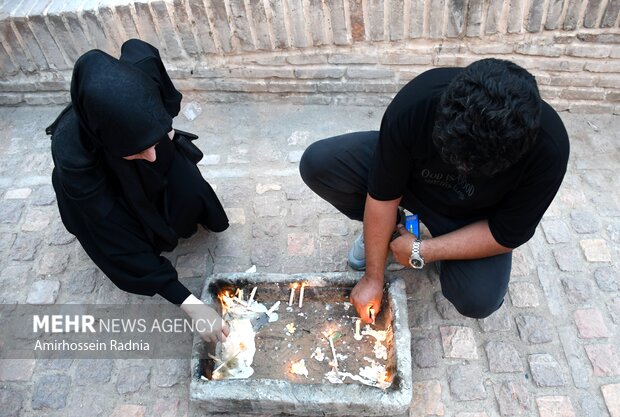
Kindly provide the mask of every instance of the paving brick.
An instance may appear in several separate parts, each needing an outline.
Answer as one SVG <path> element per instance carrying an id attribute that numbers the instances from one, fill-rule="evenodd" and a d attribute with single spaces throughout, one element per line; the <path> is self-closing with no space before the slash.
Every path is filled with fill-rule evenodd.
<path id="1" fill-rule="evenodd" d="M 571 224 L 574 230 L 578 233 L 585 234 L 594 233 L 598 232 L 602 228 L 594 213 L 584 210 L 572 210 L 571 213 Z"/>
<path id="2" fill-rule="evenodd" d="M 620 384 L 610 384 L 601 386 L 601 389 L 606 405 L 611 417 L 620 417 Z"/>
<path id="3" fill-rule="evenodd" d="M 181 400 L 177 399 L 158 399 L 153 406 L 152 416 L 163 417 L 171 417 L 184 416 L 183 412 L 180 408 L 181 404 Z"/>
<path id="4" fill-rule="evenodd" d="M 584 346 L 593 368 L 593 374 L 596 376 L 616 376 L 620 375 L 620 357 L 617 346 L 609 344 L 593 344 Z"/>
<path id="5" fill-rule="evenodd" d="M 563 279 L 562 282 L 567 299 L 569 303 L 574 304 L 583 304 L 588 302 L 592 299 L 593 293 L 593 287 L 591 281 L 586 279 L 571 277 L 572 278 Z"/>
<path id="6" fill-rule="evenodd" d="M 18 222 L 22 214 L 24 207 L 24 203 L 19 200 L 4 200 L 0 202 L 0 223 L 5 224 L 13 224 Z"/>
<path id="7" fill-rule="evenodd" d="M 309 233 L 289 233 L 287 239 L 287 250 L 289 256 L 310 256 L 314 254 L 315 250 L 315 243 L 313 234 Z"/>
<path id="8" fill-rule="evenodd" d="M 415 365 L 419 368 L 430 368 L 435 367 L 441 362 L 441 352 L 440 343 L 437 337 L 433 335 L 429 335 L 425 337 L 417 337 L 412 339 L 412 359 Z"/>
<path id="9" fill-rule="evenodd" d="M 600 310 L 596 309 L 580 309 L 582 310 L 577 310 L 572 314 L 581 338 L 605 338 L 610 336 L 610 332 L 605 323 Z"/>
<path id="10" fill-rule="evenodd" d="M 439 291 L 434 294 L 435 304 L 439 313 L 444 320 L 462 320 L 463 316 L 459 313 L 451 302 L 446 299 L 440 291 Z"/>
<path id="11" fill-rule="evenodd" d="M 444 356 L 447 358 L 474 359 L 478 359 L 477 347 L 472 328 L 460 326 L 441 326 L 440 330 L 444 352 Z"/>
<path id="12" fill-rule="evenodd" d="M 65 271 L 69 260 L 69 254 L 64 251 L 55 250 L 57 251 L 49 251 L 43 254 L 41 258 L 38 266 L 37 273 L 43 275 L 52 275 L 59 274 Z"/>
<path id="13" fill-rule="evenodd" d="M 612 319 L 615 324 L 620 324 L 620 297 L 615 297 L 613 298 L 607 302 L 607 306 L 609 310 L 610 315 Z"/>
<path id="14" fill-rule="evenodd" d="M 445 413 L 445 408 L 441 398 L 441 383 L 437 380 L 431 380 L 427 381 L 413 382 L 413 398 L 410 406 L 409 413 L 411 416 L 426 415 L 434 415 L 443 416 Z"/>
<path id="15" fill-rule="evenodd" d="M 189 380 L 190 372 L 189 361 L 182 359 L 166 359 L 159 362 L 155 368 L 152 379 L 152 384 L 158 387 L 171 387 L 178 384 L 181 384 Z"/>
<path id="16" fill-rule="evenodd" d="M 562 248 L 558 248 L 553 250 L 553 254 L 558 266 L 560 270 L 568 272 L 579 272 L 584 271 L 586 267 L 582 256 L 576 248 L 568 247 L 564 247 Z"/>
<path id="17" fill-rule="evenodd" d="M 109 359 L 84 359 L 77 361 L 75 372 L 75 381 L 76 385 L 104 384 L 110 381 L 113 365 L 113 360 Z"/>
<path id="18" fill-rule="evenodd" d="M 524 384 L 510 381 L 506 381 L 494 385 L 495 396 L 498 403 L 500 414 L 503 416 L 514 416 L 529 415 L 529 413 L 532 409 L 531 400 L 527 388 Z"/>
<path id="19" fill-rule="evenodd" d="M 120 369 L 117 376 L 116 383 L 116 391 L 120 394 L 125 394 L 139 391 L 143 387 L 149 385 L 150 369 L 146 367 L 138 365 L 133 365 Z"/>
<path id="20" fill-rule="evenodd" d="M 229 219 L 229 223 L 232 224 L 240 224 L 242 225 L 246 223 L 245 209 L 241 208 L 233 208 L 227 207 L 229 208 L 225 208 L 226 213 Z"/>
<path id="21" fill-rule="evenodd" d="M 321 271 L 342 271 L 347 270 L 347 256 L 350 244 L 342 239 L 330 238 L 319 238 L 319 264 Z"/>
<path id="22" fill-rule="evenodd" d="M 30 261 L 34 259 L 38 249 L 40 245 L 40 241 L 34 234 L 28 233 L 20 233 L 12 244 L 10 252 L 10 259 L 18 261 Z"/>
<path id="23" fill-rule="evenodd" d="M 32 206 L 48 206 L 56 201 L 56 193 L 54 192 L 54 188 L 50 185 L 43 185 L 37 189 L 32 197 Z"/>
<path id="24" fill-rule="evenodd" d="M 109 417 L 144 417 L 146 410 L 146 406 L 136 405 L 125 404 L 116 406 Z"/>
<path id="25" fill-rule="evenodd" d="M 178 273 L 179 278 L 197 277 L 201 277 L 205 276 L 206 272 L 206 254 L 200 252 L 198 253 L 193 253 L 182 255 L 177 258 L 176 265 L 176 269 Z"/>
<path id="26" fill-rule="evenodd" d="M 287 209 L 283 202 L 279 198 L 275 198 L 269 194 L 263 195 L 255 197 L 253 207 L 255 215 L 259 218 L 266 217 L 285 217 Z"/>
<path id="27" fill-rule="evenodd" d="M 566 379 L 559 363 L 549 354 L 543 353 L 545 354 L 532 354 L 528 356 L 528 361 L 534 382 L 540 387 L 553 387 L 564 386 L 566 383 Z"/>
<path id="28" fill-rule="evenodd" d="M 64 375 L 47 375 L 41 377 L 35 382 L 31 405 L 34 410 L 49 409 L 60 409 L 65 408 L 67 399 L 71 385 L 71 377 Z"/>
<path id="29" fill-rule="evenodd" d="M 0 381 L 29 381 L 32 377 L 35 365 L 35 359 L 0 359 Z"/>
<path id="30" fill-rule="evenodd" d="M 459 412 L 454 416 L 457 417 L 489 417 L 487 413 L 485 412 Z"/>
<path id="31" fill-rule="evenodd" d="M 48 239 L 47 240 L 50 245 L 56 246 L 60 246 L 69 244 L 76 240 L 76 237 L 67 231 L 63 223 L 57 220 L 49 229 Z"/>
<path id="32" fill-rule="evenodd" d="M 89 294 L 93 292 L 96 286 L 100 273 L 98 269 L 92 268 L 89 269 L 72 272 L 68 278 L 63 283 L 63 290 L 70 294 Z"/>
<path id="33" fill-rule="evenodd" d="M 553 339 L 553 331 L 547 320 L 543 317 L 535 315 L 524 315 L 522 314 L 517 316 L 515 320 L 517 325 L 518 331 L 520 336 L 523 341 L 533 344 L 539 344 L 551 342 Z"/>
<path id="34" fill-rule="evenodd" d="M 606 242 L 604 239 L 584 239 L 579 242 L 581 247 L 588 262 L 611 262 L 611 254 Z"/>
<path id="35" fill-rule="evenodd" d="M 255 239 L 252 241 L 251 258 L 251 263 L 261 267 L 268 267 L 276 264 L 280 256 L 281 249 L 278 242 L 271 239 Z"/>
<path id="36" fill-rule="evenodd" d="M 346 72 L 347 78 L 351 78 L 372 79 L 390 79 L 394 77 L 394 71 L 387 69 L 382 69 L 374 67 L 369 68 L 357 67 L 349 67 Z"/>
<path id="37" fill-rule="evenodd" d="M 545 396 L 536 398 L 536 401 L 540 417 L 575 417 L 576 415 L 569 397 L 563 396 Z"/>
<path id="38" fill-rule="evenodd" d="M 319 236 L 346 236 L 349 232 L 346 221 L 342 219 L 323 218 L 319 220 Z"/>
<path id="39" fill-rule="evenodd" d="M 13 246 L 17 236 L 15 233 L 0 233 L 0 252 L 5 253 L 9 253 L 10 248 Z"/>
<path id="40" fill-rule="evenodd" d="M 10 387 L 0 387 L 0 417 L 12 417 L 20 415 L 23 403 L 23 396 L 21 392 Z"/>
<path id="41" fill-rule="evenodd" d="M 505 303 L 502 307 L 488 317 L 483 319 L 479 319 L 478 322 L 483 332 L 491 333 L 509 331 L 512 327 L 511 322 L 511 318 L 508 314 L 506 310 Z"/>
<path id="42" fill-rule="evenodd" d="M 31 194 L 33 189 L 29 188 L 20 188 L 18 189 L 12 189 L 7 191 L 4 196 L 5 199 L 24 199 L 28 198 Z"/>
<path id="43" fill-rule="evenodd" d="M 257 238 L 274 237 L 280 234 L 281 230 L 283 229 L 283 225 L 281 219 L 272 219 L 266 218 L 259 221 L 252 223 L 252 237 Z"/>
<path id="44" fill-rule="evenodd" d="M 264 183 L 258 183 L 256 186 L 256 193 L 259 194 L 264 194 L 269 191 L 278 191 L 282 189 L 282 185 L 275 183 L 268 183 L 262 184 Z"/>
<path id="45" fill-rule="evenodd" d="M 513 306 L 518 307 L 536 307 L 539 305 L 538 296 L 538 292 L 536 288 L 532 283 L 526 282 L 513 282 L 509 284 L 509 290 L 511 301 Z"/>
<path id="46" fill-rule="evenodd" d="M 37 281 L 33 283 L 28 294 L 26 302 L 29 304 L 54 304 L 56 300 L 60 286 L 60 282 L 49 280 L 44 281 Z"/>
<path id="47" fill-rule="evenodd" d="M 547 242 L 551 244 L 562 243 L 566 243 L 571 241 L 571 232 L 570 230 L 564 221 L 560 220 L 550 219 L 552 220 L 543 220 L 541 223 Z"/>
<path id="48" fill-rule="evenodd" d="M 452 395 L 456 400 L 461 401 L 479 400 L 487 398 L 487 393 L 483 383 L 484 379 L 481 368 L 477 366 L 453 366 L 448 369 L 448 378 L 450 391 Z"/>
<path id="49" fill-rule="evenodd" d="M 489 370 L 494 373 L 521 372 L 524 370 L 521 357 L 513 344 L 507 342 L 497 341 L 490 341 L 484 346 L 489 364 Z"/>
<path id="50" fill-rule="evenodd" d="M 38 209 L 32 209 L 27 210 L 24 220 L 23 220 L 21 229 L 22 231 L 31 232 L 42 231 L 49 225 L 51 218 L 54 214 L 48 210 Z"/>

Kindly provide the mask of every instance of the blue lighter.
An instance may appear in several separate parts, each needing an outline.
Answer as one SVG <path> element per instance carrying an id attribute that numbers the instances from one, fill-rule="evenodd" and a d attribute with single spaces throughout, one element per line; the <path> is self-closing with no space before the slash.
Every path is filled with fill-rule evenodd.
<path id="1" fill-rule="evenodd" d="M 407 214 L 405 220 L 405 227 L 409 232 L 413 234 L 419 239 L 419 220 L 417 214 Z"/>

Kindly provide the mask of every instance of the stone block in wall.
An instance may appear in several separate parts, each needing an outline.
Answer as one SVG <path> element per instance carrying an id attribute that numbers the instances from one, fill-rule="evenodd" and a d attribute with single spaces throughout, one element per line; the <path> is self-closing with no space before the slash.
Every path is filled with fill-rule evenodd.
<path id="1" fill-rule="evenodd" d="M 159 38 L 155 30 L 155 23 L 149 5 L 148 0 L 138 0 L 134 2 L 135 12 L 135 21 L 136 27 L 141 39 L 160 49 L 162 48 Z"/>
<path id="2" fill-rule="evenodd" d="M 514 52 L 514 48 L 513 44 L 509 43 L 492 43 L 486 42 L 479 44 L 474 44 L 472 43 L 468 44 L 468 49 L 473 53 L 479 55 L 487 55 L 506 54 L 510 54 Z"/>
<path id="3" fill-rule="evenodd" d="M 322 79 L 331 78 L 335 79 L 342 78 L 345 73 L 345 68 L 327 67 L 321 67 L 319 68 L 300 68 L 294 70 L 294 74 L 296 78 L 305 79 Z"/>
<path id="4" fill-rule="evenodd" d="M 408 36 L 411 38 L 417 38 L 422 37 L 423 33 L 424 25 L 424 16 L 426 11 L 424 6 L 425 2 L 420 0 L 409 0 L 410 5 L 409 20 L 409 30 Z"/>
<path id="5" fill-rule="evenodd" d="M 364 16 L 363 5 L 362 0 L 349 0 L 349 10 L 351 30 L 352 40 L 356 42 L 362 41 L 366 39 L 366 25 L 364 20 Z"/>
<path id="6" fill-rule="evenodd" d="M 268 25 L 271 27 L 272 42 L 275 49 L 285 48 L 289 47 L 289 38 L 285 23 L 286 20 L 284 4 L 285 0 L 267 0 L 265 11 Z"/>
<path id="7" fill-rule="evenodd" d="M 244 0 L 229 0 L 230 10 L 231 15 L 230 19 L 234 30 L 234 36 L 238 43 L 241 50 L 246 51 L 251 51 L 255 49 L 255 47 L 251 31 L 251 22 L 247 14 Z"/>
<path id="8" fill-rule="evenodd" d="M 136 24 L 132 15 L 132 5 L 128 4 L 117 4 L 115 7 L 115 12 L 123 31 L 126 35 L 126 39 L 140 38 Z"/>
<path id="9" fill-rule="evenodd" d="M 397 53 L 393 52 L 382 55 L 381 59 L 381 63 L 388 65 L 428 65 L 432 63 L 432 54 L 430 50 L 428 52 L 412 51 L 399 52 Z"/>
<path id="10" fill-rule="evenodd" d="M 0 93 L 0 105 L 3 106 L 15 106 L 23 103 L 24 101 L 23 94 L 21 93 Z"/>
<path id="11" fill-rule="evenodd" d="M 467 2 L 464 0 L 448 0 L 447 30 L 446 35 L 448 37 L 457 37 L 461 35 L 464 31 L 465 27 L 465 18 L 467 11 Z"/>
<path id="12" fill-rule="evenodd" d="M 596 74 L 595 83 L 598 87 L 609 88 L 618 88 L 620 76 L 616 75 L 602 75 Z"/>
<path id="13" fill-rule="evenodd" d="M 435 39 L 443 37 L 443 33 L 444 11 L 445 0 L 430 0 L 430 7 L 428 24 L 429 30 L 428 36 Z"/>
<path id="14" fill-rule="evenodd" d="M 391 41 L 400 40 L 405 39 L 404 28 L 404 14 L 405 0 L 385 0 L 388 1 L 388 13 L 389 19 L 387 27 L 388 32 L 387 35 L 387 39 Z"/>
<path id="15" fill-rule="evenodd" d="M 351 43 L 349 31 L 347 27 L 346 16 L 344 5 L 344 2 L 340 0 L 327 0 L 326 3 L 328 7 L 330 15 L 330 20 L 333 42 L 336 45 L 346 45 Z"/>
<path id="16" fill-rule="evenodd" d="M 500 27 L 499 27 L 504 4 L 504 0 L 489 0 L 487 6 L 485 26 L 485 34 L 494 34 L 500 32 Z"/>
<path id="17" fill-rule="evenodd" d="M 61 12 L 63 3 L 55 1 L 46 9 L 45 16 L 49 30 L 52 36 L 56 41 L 69 66 L 72 66 L 79 56 L 71 31 L 68 28 Z"/>
<path id="18" fill-rule="evenodd" d="M 564 19 L 562 27 L 565 30 L 569 31 L 574 30 L 577 28 L 582 2 L 581 0 L 568 0 L 568 5 L 566 6 L 566 10 Z"/>
<path id="19" fill-rule="evenodd" d="M 567 45 L 565 54 L 568 56 L 580 57 L 593 58 L 605 58 L 609 57 L 611 53 L 612 47 L 611 45 L 587 45 L 573 44 L 573 45 Z"/>
<path id="20" fill-rule="evenodd" d="M 582 102 L 570 102 L 568 110 L 575 113 L 600 114 L 611 114 L 615 108 L 613 104 L 588 103 Z"/>
<path id="21" fill-rule="evenodd" d="M 264 3 L 262 0 L 248 0 L 252 18 L 254 33 L 255 44 L 257 49 L 262 50 L 272 50 L 272 45 L 269 30 L 269 23 Z"/>
<path id="22" fill-rule="evenodd" d="M 589 100 L 600 101 L 605 99 L 605 91 L 599 89 L 577 88 L 565 88 L 559 93 L 559 98 L 570 100 Z"/>
<path id="23" fill-rule="evenodd" d="M 339 93 L 343 94 L 352 93 L 396 93 L 399 89 L 398 84 L 392 81 L 388 82 L 382 81 L 367 82 L 369 81 L 361 82 L 348 80 L 343 82 L 336 82 L 332 81 L 326 82 L 317 82 L 317 88 L 319 92 L 332 93 Z"/>
<path id="24" fill-rule="evenodd" d="M 508 9 L 508 25 L 507 29 L 508 33 L 518 33 L 522 32 L 524 28 L 523 15 L 523 2 L 526 0 L 511 0 Z"/>
<path id="25" fill-rule="evenodd" d="M 295 83 L 279 81 L 270 81 L 266 84 L 268 92 L 281 93 L 295 92 L 300 93 L 313 93 L 317 91 L 317 87 L 316 82 L 312 81 L 308 82 Z"/>
<path id="26" fill-rule="evenodd" d="M 46 2 L 37 2 L 28 12 L 28 18 L 29 25 L 39 44 L 45 56 L 50 67 L 56 69 L 66 69 L 71 65 L 65 59 L 61 49 L 56 42 L 45 21 L 45 9 L 49 3 Z"/>
<path id="27" fill-rule="evenodd" d="M 96 48 L 111 53 L 119 49 L 119 45 L 115 45 L 112 38 L 106 34 L 106 31 L 103 23 L 98 14 L 97 8 L 99 1 L 97 0 L 86 0 L 78 10 L 78 15 L 81 23 L 88 35 L 90 49 Z"/>
<path id="28" fill-rule="evenodd" d="M 469 37 L 477 37 L 481 36 L 482 25 L 483 11 L 483 0 L 470 0 L 468 3 L 468 7 L 466 29 L 466 35 Z"/>
<path id="29" fill-rule="evenodd" d="M 586 42 L 599 43 L 620 44 L 620 33 L 578 33 L 576 38 L 581 41 Z"/>
<path id="30" fill-rule="evenodd" d="M 171 59 L 180 59 L 184 58 L 184 53 L 179 41 L 177 34 L 177 30 L 174 24 L 173 19 L 167 6 L 167 1 L 163 0 L 151 0 L 150 5 L 153 17 L 158 27 L 160 40 L 164 42 L 164 55 Z"/>
<path id="31" fill-rule="evenodd" d="M 121 45 L 128 39 L 125 34 L 115 10 L 113 6 L 106 4 L 102 4 L 98 6 L 98 18 L 104 28 L 104 32 L 109 40 L 109 44 L 112 45 L 112 49 L 108 51 L 116 55 L 120 53 Z"/>
<path id="32" fill-rule="evenodd" d="M 598 22 L 599 10 L 601 6 L 602 0 L 588 0 L 586 4 L 585 14 L 584 15 L 583 26 L 587 28 L 592 28 L 596 27 Z"/>
<path id="33" fill-rule="evenodd" d="M 570 77 L 564 75 L 556 76 L 549 76 L 549 85 L 558 86 L 590 87 L 596 86 L 601 87 L 598 83 L 598 77 L 592 75 L 576 76 L 572 73 Z M 616 78 L 616 85 L 618 81 Z"/>
<path id="34" fill-rule="evenodd" d="M 558 57 L 562 55 L 565 49 L 561 46 L 549 44 L 535 44 L 528 42 L 523 42 L 515 45 L 514 52 L 518 54 L 531 55 L 535 55 L 549 57 Z"/>
<path id="35" fill-rule="evenodd" d="M 620 1 L 616 0 L 610 0 L 607 5 L 605 9 L 601 20 L 600 27 L 603 28 L 609 28 L 614 27 L 620 13 Z"/>
<path id="36" fill-rule="evenodd" d="M 527 13 L 527 23 L 524 25 L 528 32 L 540 32 L 542 25 L 542 19 L 544 11 L 545 2 L 541 1 L 530 1 L 529 9 Z"/>
<path id="37" fill-rule="evenodd" d="M 587 71 L 601 73 L 620 73 L 620 61 L 609 61 L 590 61 L 585 64 L 585 70 Z"/>
<path id="38" fill-rule="evenodd" d="M 365 5 L 368 24 L 368 40 L 376 41 L 380 41 L 384 39 L 384 0 L 366 0 Z"/>
<path id="39" fill-rule="evenodd" d="M 25 93 L 23 96 L 24 103 L 28 105 L 62 105 L 66 104 L 70 102 L 70 96 L 68 92 L 55 92 L 51 93 L 44 92 L 40 93 Z"/>
<path id="40" fill-rule="evenodd" d="M 328 23 L 323 9 L 321 0 L 307 0 L 307 6 L 305 15 L 308 21 L 307 26 L 309 28 L 310 36 L 312 40 L 312 45 L 317 46 L 329 44 L 327 37 L 327 27 Z"/>
<path id="41" fill-rule="evenodd" d="M 285 0 L 287 5 L 288 14 L 283 17 L 289 20 L 289 25 L 291 33 L 292 45 L 290 46 L 301 48 L 310 46 L 311 44 L 310 40 L 308 39 L 304 14 L 303 0 Z"/>
<path id="42" fill-rule="evenodd" d="M 186 6 L 186 2 L 183 0 L 175 0 L 168 6 L 171 8 L 170 12 L 170 16 L 172 23 L 176 28 L 181 47 L 191 57 L 198 56 L 202 51 L 195 37 L 192 29 L 195 25 L 190 17 L 190 13 Z M 188 2 L 192 4 L 196 2 Z"/>
<path id="43" fill-rule="evenodd" d="M 328 61 L 328 56 L 322 52 L 318 54 L 310 54 L 292 55 L 284 58 L 285 62 L 292 65 L 315 65 L 326 64 Z"/>
<path id="44" fill-rule="evenodd" d="M 207 54 L 213 54 L 218 52 L 214 39 L 213 30 L 211 26 L 205 5 L 203 2 L 191 1 L 189 2 L 190 12 L 194 20 L 193 28 L 195 29 L 198 45 L 203 52 Z"/>
<path id="45" fill-rule="evenodd" d="M 376 53 L 361 54 L 359 53 L 343 53 L 341 54 L 337 53 L 332 55 L 328 56 L 328 62 L 332 64 L 340 64 L 344 65 L 359 64 L 374 64 L 378 63 L 379 59 Z"/>
<path id="46" fill-rule="evenodd" d="M 373 67 L 350 67 L 345 71 L 348 78 L 374 79 L 387 78 L 393 78 L 394 74 L 392 70 Z"/>
<path id="47" fill-rule="evenodd" d="M 213 21 L 213 27 L 221 48 L 223 52 L 228 53 L 233 51 L 232 34 L 225 2 L 220 0 L 205 0 L 205 3 L 211 12 Z"/>
<path id="48" fill-rule="evenodd" d="M 34 65 L 35 70 L 47 70 L 49 67 L 47 60 L 30 27 L 27 20 L 27 14 L 30 8 L 33 4 L 29 1 L 24 1 L 11 10 L 10 14 L 12 30 L 14 31 L 16 40 L 19 39 L 19 42 L 12 42 L 16 47 L 21 44 L 21 48 L 25 51 L 25 54 Z"/>
<path id="49" fill-rule="evenodd" d="M 4 44 L 5 43 L 0 43 L 0 74 L 8 75 L 12 75 L 19 71 L 19 67 L 14 64 Z"/>
<path id="50" fill-rule="evenodd" d="M 618 102 L 620 102 L 620 90 L 617 90 L 613 91 L 607 91 L 605 97 L 605 101 L 617 103 Z"/>
<path id="51" fill-rule="evenodd" d="M 547 9 L 547 14 L 544 26 L 546 30 L 554 30 L 560 28 L 560 20 L 562 16 L 563 8 L 565 1 L 563 0 L 550 0 Z"/>

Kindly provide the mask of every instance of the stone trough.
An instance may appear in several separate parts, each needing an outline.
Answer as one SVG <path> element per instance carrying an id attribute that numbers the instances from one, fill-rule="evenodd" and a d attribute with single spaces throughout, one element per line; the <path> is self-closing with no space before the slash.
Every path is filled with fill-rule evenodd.
<path id="1" fill-rule="evenodd" d="M 215 352 L 215 346 L 195 337 L 192 355 L 192 377 L 189 397 L 209 414 L 216 413 L 276 414 L 283 413 L 298 416 L 394 416 L 406 413 L 412 399 L 411 357 L 405 285 L 401 278 L 389 278 L 387 282 L 387 288 L 381 315 L 384 322 L 392 327 L 393 337 L 388 360 L 393 377 L 391 386 L 386 389 L 352 383 L 333 384 L 322 378 L 317 378 L 315 382 L 297 383 L 288 379 L 251 377 L 247 379 L 232 379 L 214 380 L 210 379 L 215 363 L 208 355 Z M 220 309 L 220 303 L 210 284 L 224 280 L 241 287 L 273 285 L 287 290 L 291 282 L 307 282 L 309 287 L 335 293 L 341 296 L 349 292 L 360 278 L 358 273 L 293 274 L 234 273 L 230 274 L 216 274 L 208 278 L 202 291 L 202 301 Z"/>

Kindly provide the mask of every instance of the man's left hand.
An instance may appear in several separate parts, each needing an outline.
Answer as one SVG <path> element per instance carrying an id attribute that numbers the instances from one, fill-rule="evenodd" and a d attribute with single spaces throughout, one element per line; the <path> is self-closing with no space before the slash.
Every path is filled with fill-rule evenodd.
<path id="1" fill-rule="evenodd" d="M 397 229 L 400 234 L 400 236 L 392 241 L 389 246 L 391 251 L 393 252 L 394 256 L 399 263 L 407 267 L 410 267 L 410 258 L 412 246 L 416 238 L 413 234 L 406 230 L 406 229 L 402 224 L 398 224 Z"/>

